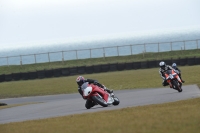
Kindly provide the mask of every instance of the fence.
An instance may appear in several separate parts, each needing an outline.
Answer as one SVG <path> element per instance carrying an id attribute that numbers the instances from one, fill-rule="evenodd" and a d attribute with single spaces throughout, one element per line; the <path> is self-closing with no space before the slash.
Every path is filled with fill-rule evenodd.
<path id="1" fill-rule="evenodd" d="M 52 62 L 59 61 L 74 60 L 78 59 L 97 58 L 103 57 L 120 56 L 131 55 L 143 53 L 148 52 L 160 52 L 173 51 L 180 50 L 199 49 L 200 47 L 200 42 L 199 44 L 200 39 L 195 39 L 197 40 L 186 40 L 182 41 L 164 42 L 154 43 L 136 44 L 130 45 L 116 46 L 99 48 L 87 49 L 74 50 L 66 51 L 60 51 L 54 52 L 42 53 L 23 55 L 2 57 L 0 57 L 0 66 L 19 65 L 30 64 L 39 63 Z"/>

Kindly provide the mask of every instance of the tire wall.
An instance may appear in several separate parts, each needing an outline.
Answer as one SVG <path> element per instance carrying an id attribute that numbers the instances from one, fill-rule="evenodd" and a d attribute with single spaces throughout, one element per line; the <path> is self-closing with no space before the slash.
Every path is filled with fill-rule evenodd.
<path id="1" fill-rule="evenodd" d="M 75 75 L 79 75 L 96 73 L 107 72 L 119 71 L 128 70 L 141 69 L 154 68 L 159 67 L 158 65 L 160 61 L 156 60 L 153 60 L 149 61 L 135 62 L 121 63 L 117 63 L 98 65 L 88 66 L 84 66 L 65 68 L 61 68 L 48 70 L 44 70 L 28 72 L 19 73 L 5 74 L 0 75 L 0 82 L 11 81 L 27 80 L 36 79 L 41 79 L 45 78 L 58 77 Z M 183 66 L 187 65 L 189 66 L 196 65 L 200 65 L 200 57 L 195 57 L 191 58 L 184 58 L 172 59 L 162 60 L 166 62 L 166 64 L 172 65 L 172 63 L 176 63 L 179 66 Z"/>

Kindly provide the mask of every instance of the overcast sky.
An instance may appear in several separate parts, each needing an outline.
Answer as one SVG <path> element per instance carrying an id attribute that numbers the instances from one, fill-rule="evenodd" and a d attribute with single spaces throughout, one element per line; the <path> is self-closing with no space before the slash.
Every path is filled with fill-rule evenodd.
<path id="1" fill-rule="evenodd" d="M 128 32 L 134 32 L 134 33 L 146 31 L 165 30 L 188 28 L 198 26 L 200 26 L 200 0 L 0 0 L 0 46 L 26 45 L 32 43 L 55 43 L 64 42 L 70 39 L 76 38 L 78 39 L 90 36 L 105 36 L 109 34 L 122 34 Z"/>

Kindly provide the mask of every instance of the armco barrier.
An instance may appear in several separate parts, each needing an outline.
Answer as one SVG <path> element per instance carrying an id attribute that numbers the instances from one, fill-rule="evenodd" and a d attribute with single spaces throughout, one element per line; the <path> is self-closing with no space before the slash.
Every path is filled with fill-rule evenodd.
<path id="1" fill-rule="evenodd" d="M 63 68 L 48 70 L 44 70 L 29 72 L 16 73 L 8 74 L 4 74 L 0 75 L 0 82 L 16 80 L 24 80 L 40 78 L 47 78 L 54 77 L 65 76 L 81 74 L 85 74 L 105 72 L 112 71 L 118 71 L 135 69 L 148 68 L 153 68 L 158 67 L 159 69 L 159 65 L 160 61 L 164 61 L 167 65 L 172 65 L 172 63 L 175 63 L 180 66 L 189 65 L 200 65 L 200 57 L 191 57 L 189 58 L 183 58 L 163 60 L 157 60 L 138 62 L 121 63 L 105 64 L 101 65 L 85 66 L 75 67 L 67 68 Z"/>
<path id="2" fill-rule="evenodd" d="M 21 79 L 21 73 L 12 73 L 12 79 L 16 81 Z"/>
<path id="3" fill-rule="evenodd" d="M 94 72 L 94 73 L 98 73 L 103 72 L 101 70 L 101 66 L 99 65 L 95 65 L 93 66 Z"/>
<path id="4" fill-rule="evenodd" d="M 52 77 L 53 77 L 53 70 L 45 70 L 45 77 L 49 78 Z"/>
<path id="5" fill-rule="evenodd" d="M 63 74 L 61 74 L 61 69 L 53 69 L 53 76 L 55 77 L 59 77 Z"/>
<path id="6" fill-rule="evenodd" d="M 9 75 L 5 75 L 5 81 L 11 81 L 12 79 L 12 74 L 7 74 Z"/>
<path id="7" fill-rule="evenodd" d="M 70 73 L 69 68 L 62 68 L 61 71 L 62 76 L 66 76 L 70 75 Z"/>
<path id="8" fill-rule="evenodd" d="M 81 67 L 77 67 L 77 70 L 78 74 L 84 74 L 85 72 L 85 66 L 79 66 Z"/>
<path id="9" fill-rule="evenodd" d="M 110 68 L 109 64 L 105 64 L 107 65 L 104 64 L 102 65 L 101 66 L 101 72 L 108 72 Z"/>
<path id="10" fill-rule="evenodd" d="M 153 68 L 158 67 L 157 61 L 155 60 L 151 60 L 153 61 L 148 61 L 148 68 Z"/>
<path id="11" fill-rule="evenodd" d="M 77 75 L 78 74 L 77 69 L 77 67 L 71 67 L 70 69 L 69 67 L 70 75 Z"/>
<path id="12" fill-rule="evenodd" d="M 34 72 L 29 72 L 29 78 L 32 79 L 36 79 L 37 77 L 37 72 L 36 71 Z"/>
<path id="13" fill-rule="evenodd" d="M 41 79 L 45 78 L 45 70 L 39 70 L 41 71 L 37 71 L 37 76 L 40 80 Z"/>
<path id="14" fill-rule="evenodd" d="M 125 68 L 125 63 L 118 63 L 117 66 L 117 70 L 120 71 L 124 70 Z"/>
<path id="15" fill-rule="evenodd" d="M 90 74 L 94 72 L 94 70 L 93 66 L 89 66 L 85 67 L 85 72 L 88 74 Z"/>
<path id="16" fill-rule="evenodd" d="M 188 58 L 187 60 L 187 64 L 190 65 L 196 65 L 195 58 L 195 57 L 191 58 Z"/>
<path id="17" fill-rule="evenodd" d="M 0 75 L 0 82 L 4 82 L 5 80 L 5 74 L 1 74 L 3 75 Z"/>
<path id="18" fill-rule="evenodd" d="M 26 80 L 30 79 L 29 78 L 29 73 L 28 72 L 25 72 L 21 73 L 21 79 Z"/>
<path id="19" fill-rule="evenodd" d="M 131 62 L 132 63 L 127 63 L 126 61 L 125 65 L 125 69 L 128 70 L 134 69 L 133 68 L 133 63 Z"/>
<path id="20" fill-rule="evenodd" d="M 144 68 L 142 69 L 147 68 L 148 68 L 148 62 L 146 61 L 142 62 L 141 63 L 141 68 Z"/>
<path id="21" fill-rule="evenodd" d="M 141 62 L 134 62 L 133 65 L 134 67 L 132 68 L 136 69 L 140 69 L 141 67 Z"/>
<path id="22" fill-rule="evenodd" d="M 195 61 L 196 65 L 200 65 L 200 57 L 196 58 L 198 57 L 195 57 Z"/>
<path id="23" fill-rule="evenodd" d="M 187 65 L 187 58 L 182 58 L 184 59 L 180 59 L 180 66 L 183 66 Z"/>
<path id="24" fill-rule="evenodd" d="M 117 71 L 117 63 L 112 63 L 114 64 L 109 64 L 109 71 Z"/>

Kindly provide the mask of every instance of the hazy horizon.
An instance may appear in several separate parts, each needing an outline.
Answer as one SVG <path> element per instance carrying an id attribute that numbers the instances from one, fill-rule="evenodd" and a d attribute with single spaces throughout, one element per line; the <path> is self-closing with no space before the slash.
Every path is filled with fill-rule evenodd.
<path id="1" fill-rule="evenodd" d="M 1 48 L 25 47 L 36 46 L 58 45 L 62 43 L 77 42 L 94 40 L 98 40 L 122 38 L 148 35 L 148 37 L 157 33 L 161 34 L 166 31 L 170 32 L 171 31 L 175 32 L 176 30 L 193 29 L 200 27 L 200 7 L 199 9 L 200 1 L 198 0 L 161 0 L 154 0 L 150 1 L 142 0 L 126 0 L 122 1 L 108 0 L 89 0 L 85 1 L 79 0 L 47 0 L 49 1 L 41 0 L 1 0 L 0 3 L 0 44 Z"/>

